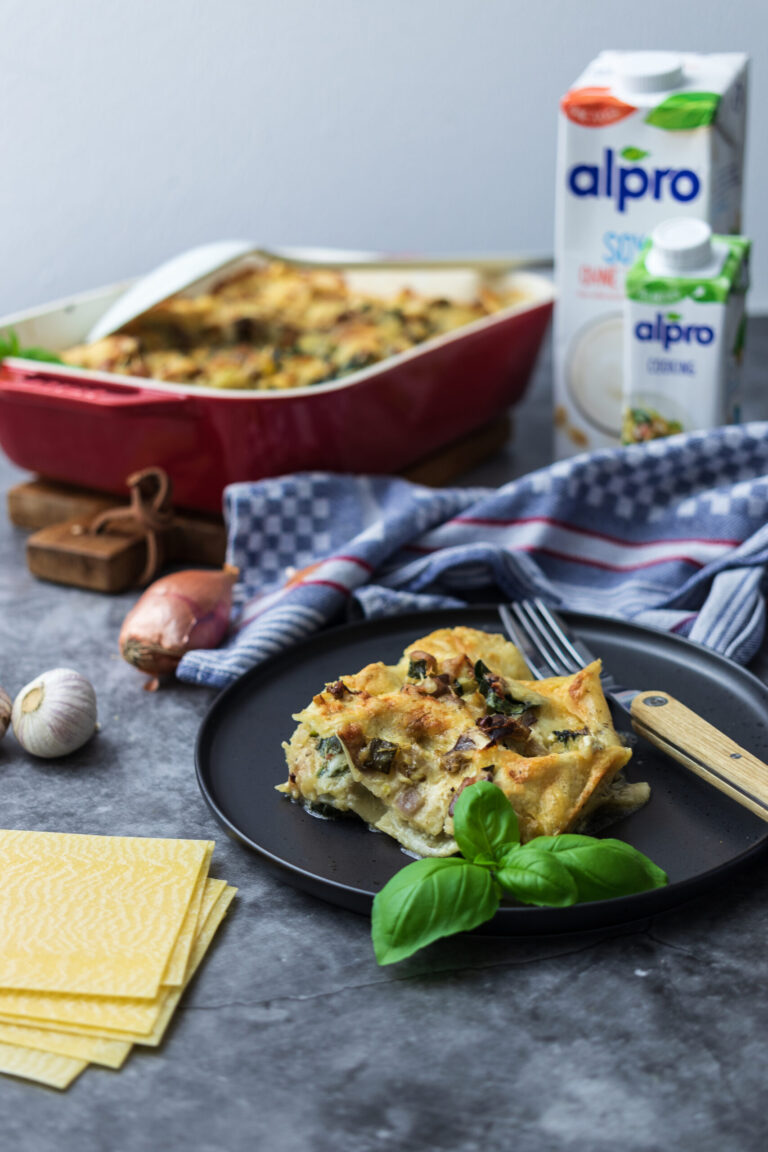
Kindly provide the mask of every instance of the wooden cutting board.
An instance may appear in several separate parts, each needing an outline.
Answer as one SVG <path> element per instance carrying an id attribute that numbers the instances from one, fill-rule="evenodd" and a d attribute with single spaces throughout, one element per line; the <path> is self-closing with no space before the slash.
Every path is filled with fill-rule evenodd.
<path id="1" fill-rule="evenodd" d="M 99 514 L 129 502 L 116 496 L 36 477 L 9 490 L 7 500 L 9 517 L 16 526 L 33 530 L 27 542 L 27 562 L 30 572 L 44 580 L 112 594 L 136 587 L 148 554 L 144 535 L 114 523 L 109 532 L 93 533 L 89 528 Z M 435 487 L 448 484 L 502 449 L 508 440 L 512 421 L 505 415 L 404 470 L 401 475 L 414 482 Z M 219 567 L 225 562 L 226 534 L 223 518 L 183 511 L 176 513 L 173 524 L 164 537 L 164 564 L 168 567 Z"/>

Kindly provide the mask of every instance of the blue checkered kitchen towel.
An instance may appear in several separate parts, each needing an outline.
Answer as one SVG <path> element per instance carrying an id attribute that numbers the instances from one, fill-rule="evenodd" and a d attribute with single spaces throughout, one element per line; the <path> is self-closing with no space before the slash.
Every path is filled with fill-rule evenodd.
<path id="1" fill-rule="evenodd" d="M 177 670 L 181 680 L 223 687 L 251 667 L 322 627 L 350 608 L 371 617 L 422 608 L 462 605 L 466 598 L 495 600 L 542 596 L 551 606 L 627 619 L 685 635 L 745 664 L 758 650 L 765 627 L 764 587 L 768 552 L 768 422 L 677 436 L 643 445 L 584 454 L 536 471 L 496 489 L 429 489 L 396 478 L 307 473 L 230 486 L 225 493 L 229 561 L 241 571 L 231 637 L 221 649 L 186 654 Z"/>

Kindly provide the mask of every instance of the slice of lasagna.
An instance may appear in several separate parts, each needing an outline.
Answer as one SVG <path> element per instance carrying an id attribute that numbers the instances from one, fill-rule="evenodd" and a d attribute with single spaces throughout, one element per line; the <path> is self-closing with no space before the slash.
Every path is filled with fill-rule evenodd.
<path id="1" fill-rule="evenodd" d="M 300 723 L 285 748 L 289 777 L 278 789 L 311 807 L 354 813 L 417 855 L 451 855 L 458 850 L 453 835 L 453 806 L 462 789 L 479 779 L 491 780 L 503 790 L 518 815 L 522 840 L 601 825 L 642 805 L 649 797 L 648 785 L 625 783 L 619 773 L 632 755 L 615 732 L 601 687 L 599 660 L 568 677 L 534 681 L 518 650 L 502 636 L 459 626 L 433 632 L 410 645 L 397 665 L 371 664 L 326 686 L 295 719 Z"/>

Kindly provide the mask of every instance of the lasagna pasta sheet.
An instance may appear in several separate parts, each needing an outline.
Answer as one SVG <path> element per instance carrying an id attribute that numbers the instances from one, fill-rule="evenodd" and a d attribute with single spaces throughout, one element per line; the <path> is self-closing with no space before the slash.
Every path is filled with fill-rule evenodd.
<path id="1" fill-rule="evenodd" d="M 9 1044 L 0 1043 L 0 1073 L 35 1081 L 50 1087 L 61 1089 L 67 1088 L 87 1066 L 87 1061 Z"/>
<path id="2" fill-rule="evenodd" d="M 0 1021 L 7 1023 L 23 1023 L 38 1027 L 44 1026 L 85 1035 L 143 1042 L 152 1034 L 168 1002 L 177 1003 L 181 988 L 175 987 L 161 988 L 155 999 L 147 1000 L 118 997 L 95 997 L 76 995 L 51 995 L 0 991 Z M 200 925 L 185 976 L 185 981 L 189 979 L 202 957 L 200 940 L 210 942 L 209 921 L 216 905 L 223 900 L 227 889 L 225 881 L 208 879 L 200 914 Z M 230 902 L 231 898 L 225 902 L 224 911 Z"/>
<path id="3" fill-rule="evenodd" d="M 66 1088 L 91 1062 L 115 1069 L 120 1068 L 130 1052 L 133 1042 L 156 1047 L 160 1043 L 183 992 L 199 966 L 236 893 L 236 889 L 221 881 L 209 881 L 205 895 L 205 915 L 198 928 L 183 985 L 167 989 L 163 992 L 155 1022 L 149 1033 L 120 1040 L 111 1039 L 106 1035 L 81 1035 L 74 1032 L 56 1030 L 58 1026 L 35 1027 L 32 1022 L 25 1024 L 0 1023 L 0 1072 L 36 1081 L 57 1088 Z"/>
<path id="4" fill-rule="evenodd" d="M 120 838 L 38 832 L 4 831 L 0 833 L 0 1026 L 0 1072 L 64 1089 L 91 1063 L 120 1069 L 134 1043 L 158 1045 L 182 995 L 203 958 L 237 890 L 207 875 L 214 843 L 208 841 Z"/>
<path id="5" fill-rule="evenodd" d="M 201 841 L 67 835 L 45 832 L 0 831 L 0 923 L 4 926 L 0 947 L 0 989 L 95 996 L 126 996 L 150 999 L 156 996 L 199 885 L 207 872 L 213 842 Z M 185 944 L 179 955 L 179 963 L 186 963 Z"/>

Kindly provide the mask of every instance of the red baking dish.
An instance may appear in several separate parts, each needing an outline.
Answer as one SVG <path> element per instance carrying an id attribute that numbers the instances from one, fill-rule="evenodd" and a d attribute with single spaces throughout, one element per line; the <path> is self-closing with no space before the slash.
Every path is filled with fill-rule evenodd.
<path id="1" fill-rule="evenodd" d="M 234 391 L 140 379 L 8 357 L 0 367 L 0 446 L 15 464 L 45 477 L 123 494 L 127 475 L 141 468 L 159 464 L 172 476 L 175 503 L 186 508 L 220 511 L 222 490 L 228 483 L 305 470 L 381 473 L 397 471 L 491 420 L 522 397 L 551 315 L 554 291 L 548 279 L 529 273 L 511 273 L 505 282 L 524 291 L 525 301 L 337 381 L 282 392 Z M 0 320 L 0 330 L 14 328 L 22 345 L 40 345 L 56 351 L 82 341 L 94 322 L 129 285 L 123 284 Z M 386 294 L 407 284 L 422 292 L 459 298 L 477 287 L 477 274 L 461 270 L 348 271 L 347 278 L 365 290 Z"/>

